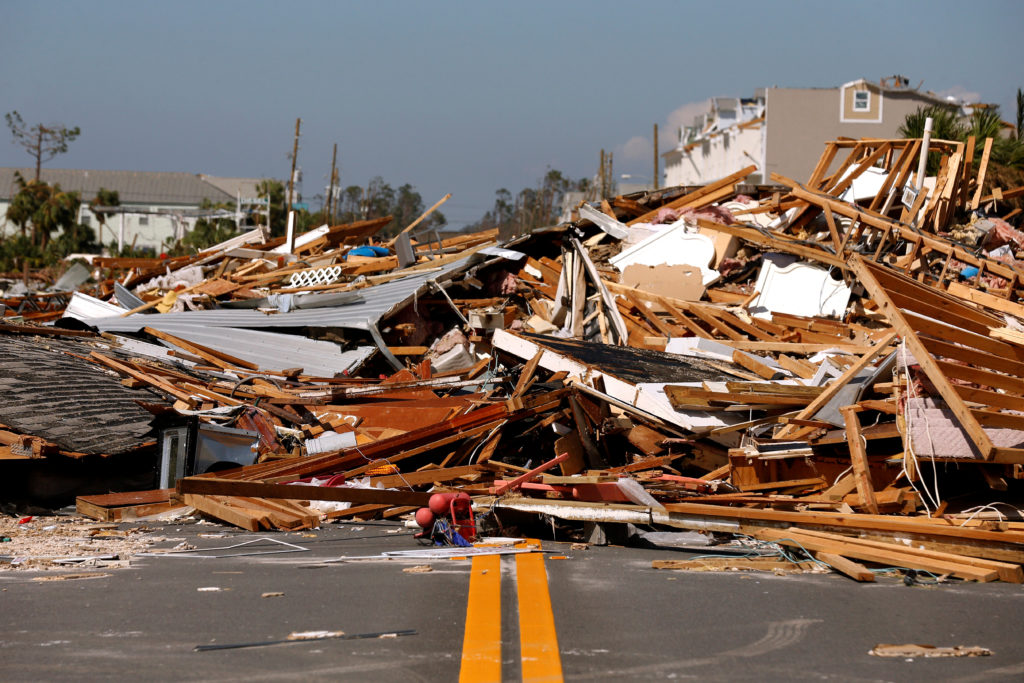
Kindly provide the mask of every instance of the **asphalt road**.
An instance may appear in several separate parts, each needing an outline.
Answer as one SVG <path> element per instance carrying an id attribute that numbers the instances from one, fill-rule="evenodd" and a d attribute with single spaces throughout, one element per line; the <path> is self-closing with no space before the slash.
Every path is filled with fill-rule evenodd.
<path id="1" fill-rule="evenodd" d="M 375 522 L 272 537 L 306 548 L 300 552 L 224 558 L 138 558 L 126 569 L 75 568 L 64 572 L 0 572 L 0 679 L 7 681 L 145 680 L 150 681 L 457 681 L 462 664 L 468 604 L 500 606 L 500 618 L 489 609 L 470 618 L 473 633 L 500 633 L 500 672 L 504 680 L 519 680 L 530 667 L 520 643 L 520 617 L 533 606 L 536 590 L 517 596 L 518 582 L 527 580 L 525 571 L 511 555 L 496 561 L 501 580 L 488 583 L 481 560 L 329 562 L 335 558 L 420 548 L 399 524 Z M 672 679 L 724 680 L 955 681 L 1024 680 L 1024 587 L 998 583 L 907 587 L 894 577 L 863 585 L 836 575 L 775 575 L 761 572 L 695 573 L 651 569 L 652 559 L 679 559 L 686 556 L 667 551 L 612 547 L 571 550 L 568 544 L 544 543 L 549 553 L 538 565 L 546 575 L 554 626 L 550 651 L 566 680 L 638 681 Z M 990 657 L 903 660 L 872 657 L 867 652 L 878 643 L 986 646 L 995 653 Z M 331 639 L 197 653 L 195 646 L 279 640 L 293 632 L 323 630 L 358 634 L 415 629 L 416 635 L 354 640 Z M 208 525 L 166 526 L 161 533 L 204 549 L 236 543 L 253 536 Z M 470 601 L 470 575 L 475 561 L 481 577 L 477 595 Z M 280 550 L 285 547 L 264 541 L 244 548 L 249 552 Z M 421 574 L 402 571 L 425 563 L 433 570 Z M 199 536 L 225 532 L 225 539 Z M 59 575 L 86 575 L 52 581 Z"/>

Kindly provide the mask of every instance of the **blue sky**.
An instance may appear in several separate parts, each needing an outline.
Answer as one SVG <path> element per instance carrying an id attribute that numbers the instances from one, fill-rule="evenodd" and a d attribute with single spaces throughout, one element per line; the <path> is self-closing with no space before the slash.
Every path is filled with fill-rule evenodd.
<path id="1" fill-rule="evenodd" d="M 307 200 L 326 186 L 332 143 L 338 143 L 342 184 L 363 184 L 378 174 L 393 184 L 413 183 L 428 205 L 448 191 L 454 195 L 443 210 L 453 225 L 475 220 L 489 207 L 499 186 L 514 191 L 534 183 L 549 166 L 577 178 L 595 173 L 601 148 L 615 152 L 615 174 L 651 175 L 650 129 L 659 122 L 662 151 L 676 139 L 670 128 L 710 96 L 750 96 L 758 86 L 832 87 L 862 76 L 871 80 L 899 73 L 937 93 L 971 94 L 1002 105 L 1004 118 L 1013 121 L 1015 89 L 1024 86 L 1019 47 L 1024 11 L 1022 2 L 727 2 L 388 2 L 122 1 L 65 2 L 0 0 L 0 109 L 19 111 L 26 121 L 80 125 L 83 135 L 50 167 L 203 172 L 221 176 L 287 177 L 295 118 L 303 118 L 299 157 Z M 0 166 L 28 165 L 31 159 L 0 132 Z"/>

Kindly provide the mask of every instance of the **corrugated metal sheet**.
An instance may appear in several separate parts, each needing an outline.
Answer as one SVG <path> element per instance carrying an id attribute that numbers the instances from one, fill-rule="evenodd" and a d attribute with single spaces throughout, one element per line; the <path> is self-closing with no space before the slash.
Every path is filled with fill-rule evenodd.
<path id="1" fill-rule="evenodd" d="M 178 324 L 224 328 L 261 329 L 279 327 L 347 328 L 369 330 L 385 316 L 427 290 L 429 281 L 436 279 L 442 281 L 450 274 L 466 266 L 474 256 L 469 256 L 444 266 L 439 270 L 411 276 L 358 290 L 364 300 L 349 305 L 326 308 L 300 309 L 284 313 L 266 313 L 250 310 L 225 310 L 189 311 L 146 316 L 142 314 L 87 319 L 83 321 L 105 332 L 135 332 L 146 326 L 174 333 L 165 325 Z"/>
<path id="2" fill-rule="evenodd" d="M 322 377 L 333 377 L 338 374 L 357 371 L 378 349 L 374 346 L 361 346 L 348 351 L 342 351 L 339 345 L 332 342 L 308 339 L 300 336 L 245 329 L 213 328 L 181 323 L 169 323 L 159 326 L 160 330 L 189 341 L 224 353 L 258 365 L 261 370 L 280 370 L 299 367 L 303 368 L 306 374 Z M 152 319 L 164 316 L 153 316 Z"/>

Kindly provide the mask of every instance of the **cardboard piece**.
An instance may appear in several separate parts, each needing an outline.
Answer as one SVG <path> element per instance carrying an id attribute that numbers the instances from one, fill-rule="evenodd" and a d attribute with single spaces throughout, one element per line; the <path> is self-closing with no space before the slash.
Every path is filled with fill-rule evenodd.
<path id="1" fill-rule="evenodd" d="M 704 294 L 705 288 L 702 282 L 702 273 L 699 267 L 684 264 L 674 265 L 663 264 L 652 266 L 640 264 L 634 264 L 626 267 L 622 275 L 622 283 L 658 295 L 689 301 L 699 301 Z"/>

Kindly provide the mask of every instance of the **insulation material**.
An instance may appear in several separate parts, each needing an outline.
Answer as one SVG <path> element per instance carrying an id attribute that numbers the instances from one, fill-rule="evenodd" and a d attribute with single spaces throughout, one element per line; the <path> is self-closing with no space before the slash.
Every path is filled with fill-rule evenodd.
<path id="1" fill-rule="evenodd" d="M 934 458 L 938 459 L 951 458 L 970 458 L 983 459 L 980 453 L 959 424 L 953 413 L 943 402 L 932 399 L 912 398 L 907 401 L 906 410 L 906 419 L 908 434 L 913 451 L 918 458 Z M 996 447 L 1016 448 L 1024 447 L 1024 431 L 1004 428 L 983 427 L 984 431 Z"/>

